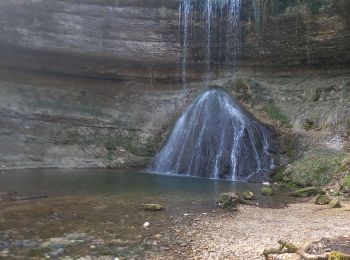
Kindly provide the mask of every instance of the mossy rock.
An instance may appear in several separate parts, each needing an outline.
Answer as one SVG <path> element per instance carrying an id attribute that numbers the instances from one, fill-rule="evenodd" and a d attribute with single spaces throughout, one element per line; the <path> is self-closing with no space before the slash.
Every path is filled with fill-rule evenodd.
<path id="1" fill-rule="evenodd" d="M 238 205 L 241 200 L 239 194 L 232 192 L 230 193 L 224 193 L 220 195 L 220 199 L 216 202 L 216 205 L 219 207 L 228 209 L 234 211 L 232 210 L 237 210 Z"/>
<path id="2" fill-rule="evenodd" d="M 274 192 L 272 188 L 268 186 L 265 186 L 261 188 L 261 193 L 266 196 L 270 196 L 274 195 Z"/>
<path id="3" fill-rule="evenodd" d="M 331 200 L 329 204 L 330 208 L 340 208 L 342 207 L 339 199 L 334 199 L 332 200 Z"/>
<path id="4" fill-rule="evenodd" d="M 318 195 L 315 199 L 315 204 L 321 205 L 325 205 L 330 203 L 331 202 L 331 198 L 327 195 Z"/>
<path id="5" fill-rule="evenodd" d="M 279 240 L 278 243 L 280 244 L 279 248 L 274 248 L 266 249 L 263 251 L 263 255 L 264 255 L 266 259 L 271 259 L 267 257 L 271 254 L 273 255 L 278 254 L 295 253 L 298 251 L 298 247 L 291 243 L 281 240 Z"/>
<path id="6" fill-rule="evenodd" d="M 160 211 L 165 210 L 165 208 L 159 204 L 144 204 L 142 205 L 144 210 L 147 211 Z"/>
<path id="7" fill-rule="evenodd" d="M 255 194 L 253 192 L 249 191 L 246 191 L 242 193 L 243 199 L 247 200 L 251 200 L 255 199 Z"/>
<path id="8" fill-rule="evenodd" d="M 349 260 L 350 258 L 348 257 L 350 256 L 343 253 L 335 251 L 331 251 L 333 252 L 330 252 L 328 256 L 328 260 Z"/>
<path id="9" fill-rule="evenodd" d="M 289 196 L 296 197 L 305 197 L 303 198 L 319 195 L 323 195 L 326 193 L 319 187 L 306 187 L 308 188 L 299 189 L 294 191 L 290 193 L 289 192 Z"/>

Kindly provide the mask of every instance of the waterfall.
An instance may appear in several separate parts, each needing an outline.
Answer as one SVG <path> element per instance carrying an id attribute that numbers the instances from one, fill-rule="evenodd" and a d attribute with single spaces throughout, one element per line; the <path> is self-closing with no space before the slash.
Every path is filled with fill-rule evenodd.
<path id="1" fill-rule="evenodd" d="M 182 66 L 181 77 L 182 83 L 186 83 L 187 77 L 187 69 L 192 45 L 196 44 L 193 36 L 197 26 L 196 22 L 197 18 L 202 20 L 202 33 L 204 34 L 205 44 L 205 49 L 202 56 L 205 60 L 205 73 L 204 78 L 208 85 L 210 74 L 214 72 L 213 63 L 217 63 L 220 71 L 223 61 L 227 64 L 235 65 L 239 47 L 239 26 L 240 18 L 241 0 L 182 0 L 179 7 L 179 36 L 182 50 L 181 59 L 181 68 Z M 193 13 L 200 13 L 201 17 L 193 16 Z M 224 35 L 222 32 L 223 27 L 226 28 Z M 224 50 L 222 50 L 222 42 L 224 42 Z M 221 57 L 222 55 L 226 56 L 224 60 Z"/>
<path id="2" fill-rule="evenodd" d="M 182 51 L 182 71 L 181 75 L 183 84 L 184 83 L 186 83 L 186 75 L 187 59 L 187 55 L 189 40 L 189 31 L 190 23 L 191 21 L 190 16 L 192 13 L 192 9 L 193 5 L 192 4 L 192 0 L 185 0 L 180 4 L 179 11 L 179 28 L 182 28 L 182 32 L 183 38 L 181 43 Z M 181 38 L 181 34 L 180 37 L 178 38 Z"/>
<path id="3" fill-rule="evenodd" d="M 237 104 L 236 100 L 232 97 L 223 89 L 216 87 L 211 87 L 202 93 L 188 108 L 178 120 L 163 147 L 154 159 L 151 165 L 151 171 L 159 173 L 169 173 L 211 178 L 219 178 L 244 181 L 253 180 L 267 180 L 271 171 L 274 167 L 274 163 L 273 156 L 276 152 L 276 147 L 273 136 L 273 132 L 267 127 L 255 120 L 249 113 L 245 111 Z"/>

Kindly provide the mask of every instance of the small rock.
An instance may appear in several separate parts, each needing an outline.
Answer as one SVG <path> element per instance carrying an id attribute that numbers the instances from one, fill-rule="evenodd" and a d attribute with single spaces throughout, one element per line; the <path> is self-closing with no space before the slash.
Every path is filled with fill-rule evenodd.
<path id="1" fill-rule="evenodd" d="M 149 222 L 145 222 L 143 225 L 144 228 L 148 228 L 150 225 L 150 223 Z"/>
<path id="2" fill-rule="evenodd" d="M 261 193 L 266 196 L 270 196 L 274 195 L 274 192 L 272 188 L 270 187 L 264 186 L 266 187 L 262 187 L 261 189 Z"/>
<path id="3" fill-rule="evenodd" d="M 255 194 L 253 192 L 249 191 L 246 191 L 242 193 L 243 198 L 246 200 L 251 200 L 255 199 Z"/>
<path id="4" fill-rule="evenodd" d="M 90 245 L 90 247 L 89 245 L 90 249 L 95 249 L 97 247 L 94 245 Z"/>
<path id="5" fill-rule="evenodd" d="M 339 199 L 334 199 L 330 201 L 329 206 L 332 208 L 341 208 L 342 206 Z"/>
<path id="6" fill-rule="evenodd" d="M 64 249 L 63 248 L 59 248 L 54 251 L 52 251 L 48 254 L 53 257 L 57 257 L 61 255 L 62 253 L 63 255 Z"/>
<path id="7" fill-rule="evenodd" d="M 321 205 L 325 205 L 330 203 L 331 202 L 331 198 L 327 195 L 318 195 L 315 199 L 315 204 Z"/>
<path id="8" fill-rule="evenodd" d="M 191 214 L 185 213 L 184 212 L 184 216 L 189 216 Z"/>
<path id="9" fill-rule="evenodd" d="M 154 237 L 155 239 L 160 240 L 162 236 L 161 234 L 156 234 Z"/>
<path id="10" fill-rule="evenodd" d="M 165 208 L 159 204 L 144 204 L 142 205 L 144 210 L 147 211 L 160 211 L 165 210 Z"/>
<path id="11" fill-rule="evenodd" d="M 0 256 L 5 257 L 7 257 L 9 253 L 9 250 L 8 249 L 4 249 L 4 250 L 0 252 Z"/>

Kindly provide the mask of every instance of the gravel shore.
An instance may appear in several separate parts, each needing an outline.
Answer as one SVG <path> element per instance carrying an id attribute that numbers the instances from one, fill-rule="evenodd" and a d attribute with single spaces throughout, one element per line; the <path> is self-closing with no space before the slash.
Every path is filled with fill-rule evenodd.
<path id="1" fill-rule="evenodd" d="M 350 236 L 350 206 L 349 202 L 343 203 L 343 207 L 339 209 L 331 209 L 327 206 L 314 205 L 313 201 L 291 204 L 287 208 L 277 209 L 261 208 L 241 205 L 238 212 L 225 214 L 215 214 L 201 215 L 190 224 L 182 229 L 179 235 L 182 239 L 188 241 L 188 247 L 194 252 L 188 259 L 245 259 L 249 260 L 256 259 L 264 259 L 262 253 L 264 249 L 278 246 L 277 241 L 282 239 L 300 246 L 325 237 Z M 296 259 L 292 255 L 290 259 Z"/>

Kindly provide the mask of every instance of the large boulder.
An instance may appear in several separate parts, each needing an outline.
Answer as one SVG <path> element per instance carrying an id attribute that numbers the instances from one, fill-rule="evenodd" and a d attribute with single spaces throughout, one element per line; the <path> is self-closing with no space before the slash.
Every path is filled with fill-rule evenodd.
<path id="1" fill-rule="evenodd" d="M 339 199 L 332 199 L 329 204 L 330 208 L 340 208 L 342 207 Z"/>
<path id="2" fill-rule="evenodd" d="M 239 194 L 234 192 L 230 192 L 230 193 L 222 193 L 219 199 L 216 203 L 217 206 L 221 208 L 225 208 L 233 211 L 236 210 L 237 210 L 238 205 L 241 200 Z"/>
<path id="3" fill-rule="evenodd" d="M 315 204 L 321 205 L 325 205 L 330 203 L 332 199 L 327 195 L 318 195 L 315 199 Z"/>
<path id="4" fill-rule="evenodd" d="M 265 186 L 261 188 L 261 193 L 266 196 L 270 196 L 274 195 L 274 191 L 273 191 L 272 187 L 268 186 Z"/>
<path id="5" fill-rule="evenodd" d="M 249 191 L 246 191 L 242 193 L 243 199 L 246 200 L 251 200 L 255 199 L 255 194 L 253 192 Z"/>

